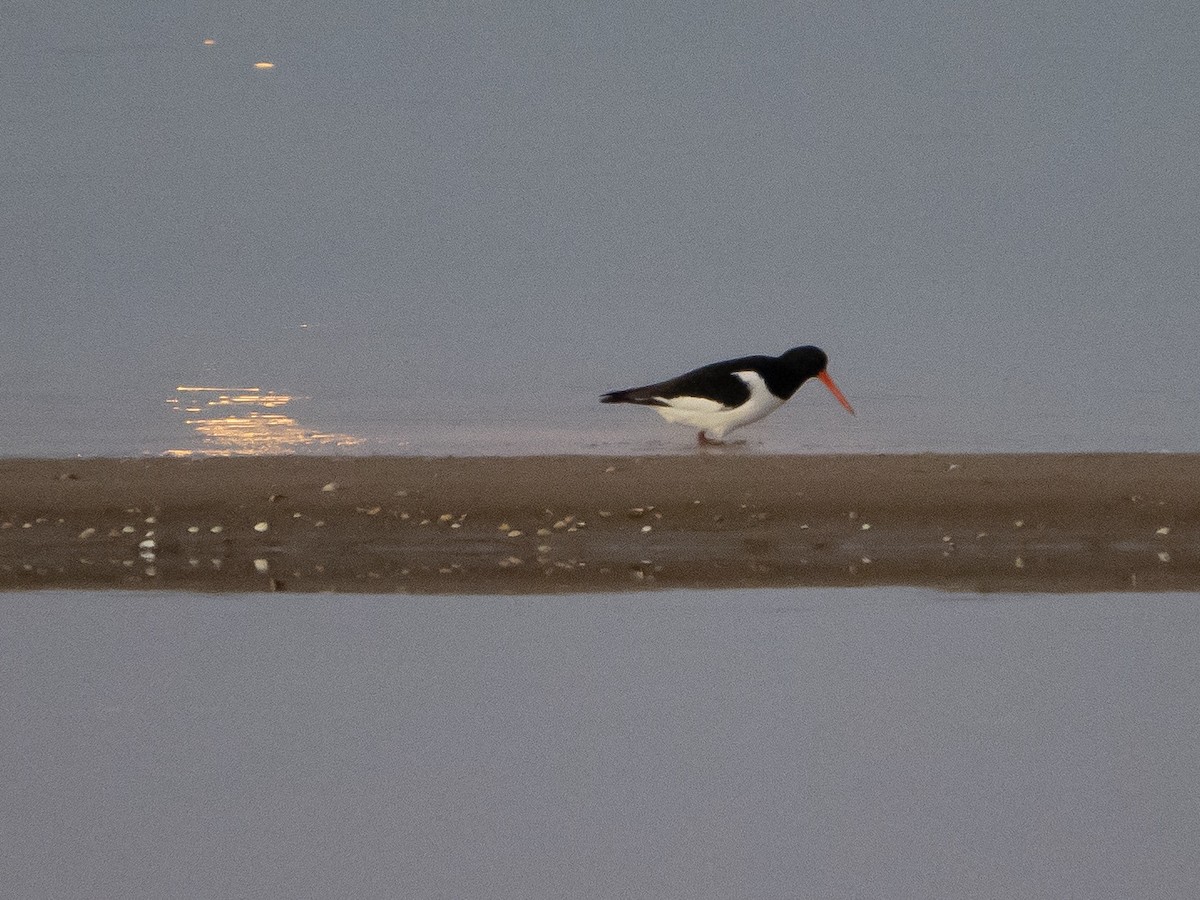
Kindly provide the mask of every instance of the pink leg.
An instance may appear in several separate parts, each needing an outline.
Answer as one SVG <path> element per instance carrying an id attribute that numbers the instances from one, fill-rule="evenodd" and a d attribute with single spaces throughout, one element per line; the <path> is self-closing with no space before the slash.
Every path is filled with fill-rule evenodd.
<path id="1" fill-rule="evenodd" d="M 736 440 L 730 441 L 713 439 L 708 437 L 704 431 L 699 431 L 697 439 L 697 445 L 701 447 L 721 447 L 740 446 L 745 444 L 745 440 Z"/>

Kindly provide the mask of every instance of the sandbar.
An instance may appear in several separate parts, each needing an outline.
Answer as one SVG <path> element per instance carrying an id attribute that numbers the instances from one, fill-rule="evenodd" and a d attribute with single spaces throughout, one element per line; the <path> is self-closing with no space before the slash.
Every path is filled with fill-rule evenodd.
<path id="1" fill-rule="evenodd" d="M 343 457 L 0 459 L 0 590 L 146 588 L 210 591 L 449 593 L 577 593 L 649 589 L 897 585 L 967 593 L 1200 590 L 1200 454 L 1022 454 L 768 455 L 698 452 L 691 456 Z"/>

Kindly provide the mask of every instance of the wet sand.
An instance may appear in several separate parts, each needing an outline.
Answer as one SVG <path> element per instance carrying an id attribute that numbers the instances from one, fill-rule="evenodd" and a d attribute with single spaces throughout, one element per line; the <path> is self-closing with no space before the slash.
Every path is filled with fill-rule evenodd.
<path id="1" fill-rule="evenodd" d="M 145 587 L 213 591 L 261 590 L 450 593 L 529 593 L 688 588 L 829 585 L 913 585 L 967 591 L 1200 590 L 1200 454 L 907 455 L 769 456 L 701 452 L 683 457 L 355 458 L 287 457 L 218 459 L 0 460 L 0 589 Z"/>

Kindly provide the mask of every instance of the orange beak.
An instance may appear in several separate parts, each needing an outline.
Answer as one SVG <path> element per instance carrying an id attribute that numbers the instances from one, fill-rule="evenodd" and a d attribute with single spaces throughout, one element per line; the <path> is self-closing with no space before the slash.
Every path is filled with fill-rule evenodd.
<path id="1" fill-rule="evenodd" d="M 851 415 L 855 414 L 853 408 L 825 370 L 818 374 L 818 377 L 834 396 L 845 408 Z"/>

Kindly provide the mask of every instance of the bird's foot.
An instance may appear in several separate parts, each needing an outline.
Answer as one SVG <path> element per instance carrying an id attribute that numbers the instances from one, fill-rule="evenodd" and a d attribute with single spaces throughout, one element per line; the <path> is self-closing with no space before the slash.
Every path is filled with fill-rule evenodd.
<path id="1" fill-rule="evenodd" d="M 740 446 L 745 444 L 745 440 L 726 441 L 709 438 L 704 431 L 699 431 L 696 444 L 700 447 L 715 447 Z"/>

